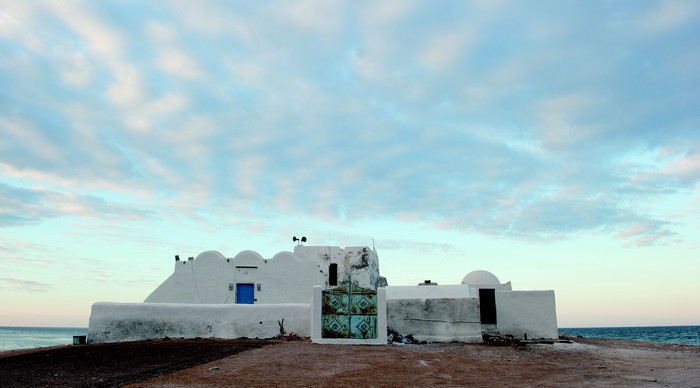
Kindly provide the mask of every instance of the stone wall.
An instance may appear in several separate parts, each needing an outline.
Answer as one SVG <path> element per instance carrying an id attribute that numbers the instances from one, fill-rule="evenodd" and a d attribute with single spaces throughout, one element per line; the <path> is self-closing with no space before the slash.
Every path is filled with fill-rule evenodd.
<path id="1" fill-rule="evenodd" d="M 481 342 L 482 338 L 478 298 L 465 298 L 397 299 L 387 299 L 387 326 L 405 336 L 411 334 L 417 341 L 438 342 L 448 342 L 452 341 L 469 342 Z"/>

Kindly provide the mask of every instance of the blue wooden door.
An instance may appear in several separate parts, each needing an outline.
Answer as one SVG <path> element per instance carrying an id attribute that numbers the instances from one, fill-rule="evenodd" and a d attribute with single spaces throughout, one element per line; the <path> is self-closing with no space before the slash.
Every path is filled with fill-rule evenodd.
<path id="1" fill-rule="evenodd" d="M 254 284 L 250 284 L 238 283 L 236 286 L 236 304 L 254 304 Z"/>

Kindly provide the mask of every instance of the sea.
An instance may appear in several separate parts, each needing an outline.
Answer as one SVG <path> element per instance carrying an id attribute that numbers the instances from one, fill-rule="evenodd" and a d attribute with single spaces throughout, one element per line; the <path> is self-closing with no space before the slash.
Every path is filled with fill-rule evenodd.
<path id="1" fill-rule="evenodd" d="M 88 328 L 61 328 L 39 327 L 4 327 L 0 326 L 0 351 L 55 346 L 73 344 L 73 336 L 83 336 L 87 335 Z"/>
<path id="2" fill-rule="evenodd" d="M 597 328 L 559 328 L 560 333 L 575 337 L 580 336 L 587 338 L 610 338 L 621 339 L 700 346 L 700 326 L 655 326 L 651 327 L 619 327 Z M 0 327 L 0 351 L 66 345 L 72 345 L 74 336 L 87 335 L 87 328 L 58 328 L 36 327 Z"/>
<path id="3" fill-rule="evenodd" d="M 575 337 L 579 336 L 587 338 L 607 338 L 633 340 L 652 342 L 678 344 L 700 346 L 700 326 L 653 326 L 649 327 L 611 327 L 589 328 L 560 328 L 559 333 Z"/>

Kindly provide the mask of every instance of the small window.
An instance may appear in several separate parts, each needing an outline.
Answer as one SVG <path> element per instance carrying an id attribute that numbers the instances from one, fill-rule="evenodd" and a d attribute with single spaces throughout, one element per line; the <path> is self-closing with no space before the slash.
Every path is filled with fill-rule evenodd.
<path id="1" fill-rule="evenodd" d="M 338 265 L 335 263 L 329 265 L 329 285 L 332 286 L 336 286 L 337 284 L 337 273 Z"/>

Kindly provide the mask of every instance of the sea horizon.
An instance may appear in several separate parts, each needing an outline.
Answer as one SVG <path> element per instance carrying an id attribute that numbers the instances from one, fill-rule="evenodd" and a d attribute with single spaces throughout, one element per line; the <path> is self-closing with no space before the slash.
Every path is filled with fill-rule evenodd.
<path id="1" fill-rule="evenodd" d="M 642 327 L 640 328 L 649 327 L 691 327 L 700 326 L 700 322 L 696 324 L 688 324 L 666 325 L 655 324 L 647 325 L 629 325 L 625 326 L 621 325 L 599 326 L 575 326 L 559 327 L 559 329 L 586 329 L 609 328 L 627 328 Z M 88 326 L 52 326 L 22 325 L 0 325 L 0 328 L 36 328 L 43 329 L 41 328 L 54 329 L 88 329 Z"/>
<path id="2" fill-rule="evenodd" d="M 696 346 L 700 346 L 700 325 L 679 325 L 675 326 L 612 326 L 590 327 L 566 327 L 559 328 L 559 333 L 575 337 L 580 336 L 586 338 L 604 338 L 642 341 Z M 54 346 L 69 345 L 73 344 L 73 336 L 87 335 L 88 327 L 53 327 L 31 326 L 0 326 L 0 351 L 38 348 Z"/>

